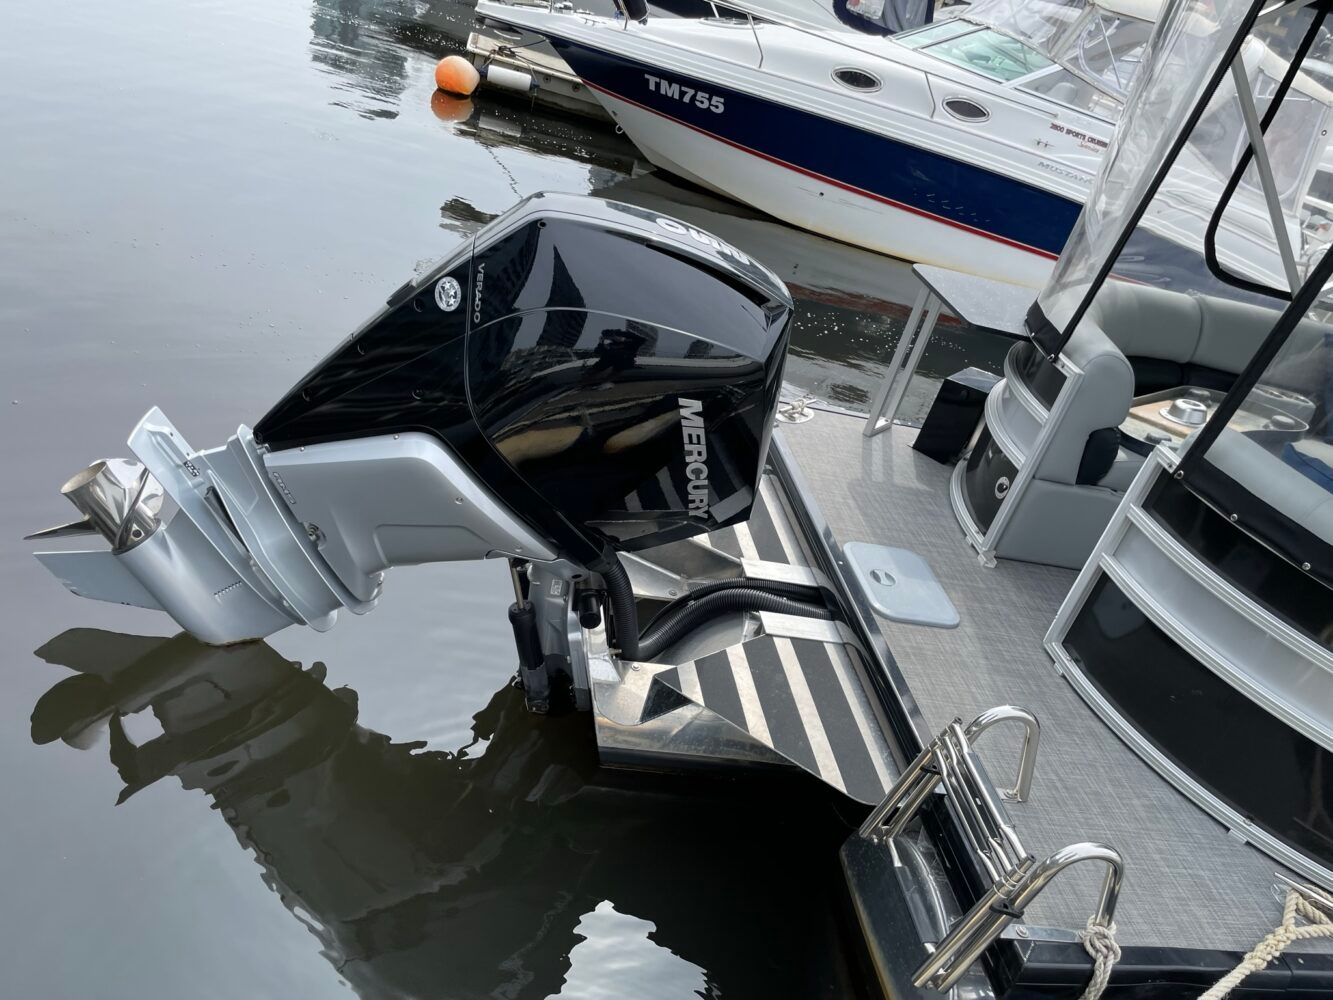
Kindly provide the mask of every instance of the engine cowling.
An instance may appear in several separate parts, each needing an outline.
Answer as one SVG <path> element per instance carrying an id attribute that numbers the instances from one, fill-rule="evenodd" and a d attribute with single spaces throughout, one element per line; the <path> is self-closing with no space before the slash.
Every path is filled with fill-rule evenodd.
<path id="1" fill-rule="evenodd" d="M 393 296 L 385 309 L 312 370 L 255 428 L 255 438 L 274 451 L 377 434 L 419 431 L 437 436 L 504 503 L 559 548 L 581 558 L 604 540 L 630 551 L 746 519 L 766 451 L 782 377 L 792 306 L 787 290 L 771 272 L 716 238 L 672 219 L 631 206 L 584 197 L 544 194 L 527 199 L 480 231 L 463 250 Z"/>

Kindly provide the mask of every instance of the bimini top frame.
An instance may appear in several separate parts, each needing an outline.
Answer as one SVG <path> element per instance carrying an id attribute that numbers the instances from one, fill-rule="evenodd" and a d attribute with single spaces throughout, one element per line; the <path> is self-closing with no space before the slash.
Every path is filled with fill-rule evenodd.
<path id="1" fill-rule="evenodd" d="M 1333 720 L 1328 709 L 1333 680 L 1333 255 L 1310 223 L 1312 170 L 1331 180 L 1329 93 L 1315 78 L 1333 79 L 1333 2 L 1222 0 L 1210 7 L 1184 0 L 1166 18 L 1134 103 L 1055 273 L 1028 316 L 1034 338 L 1051 360 L 1062 364 L 1125 315 L 1138 325 L 1133 342 L 1149 359 L 1172 330 L 1173 308 L 1199 311 L 1198 345 L 1208 344 L 1214 359 L 1229 350 L 1236 366 L 1211 373 L 1229 387 L 1198 428 L 1150 462 L 1095 550 L 1047 643 L 1083 693 L 1155 768 L 1222 821 L 1277 858 L 1328 887 L 1333 865 Z M 1174 584 L 1119 569 L 1148 566 L 1151 552 L 1182 568 Z M 1264 227 L 1250 227 L 1249 258 L 1222 243 L 1257 211 Z M 1127 277 L 1130 269 L 1181 296 L 1107 280 Z M 1245 734 L 1233 756 L 1225 738 L 1210 744 L 1207 727 Z M 1155 688 L 1133 669 L 1152 649 Z M 1125 610 L 1115 630 L 1102 627 L 1112 605 Z M 1182 738 L 1181 713 L 1195 726 L 1191 739 Z M 1267 777 L 1246 769 L 1262 759 Z"/>
<path id="2" fill-rule="evenodd" d="M 1129 277 L 1169 286 L 1178 283 L 1178 259 L 1154 275 L 1137 273 L 1131 261 L 1146 254 L 1163 256 L 1173 242 L 1186 255 L 1196 250 L 1201 264 L 1194 291 L 1229 287 L 1231 297 L 1265 297 L 1289 301 L 1301 283 L 1309 248 L 1300 245 L 1303 200 L 1321 167 L 1321 147 L 1310 141 L 1299 151 L 1287 143 L 1275 156 L 1271 151 L 1274 130 L 1280 139 L 1320 130 L 1333 95 L 1301 67 L 1321 33 L 1329 0 L 1216 0 L 1174 0 L 1150 42 L 1145 66 L 1132 87 L 1128 107 L 1079 218 L 1049 281 L 1029 310 L 1028 327 L 1038 345 L 1053 359 L 1058 356 L 1108 277 Z M 1307 100 L 1319 124 L 1297 118 L 1285 97 L 1294 92 Z M 1219 249 L 1219 235 L 1228 229 L 1245 244 L 1228 252 Z M 1294 51 L 1273 52 L 1274 38 L 1285 44 L 1293 34 L 1300 40 Z"/>

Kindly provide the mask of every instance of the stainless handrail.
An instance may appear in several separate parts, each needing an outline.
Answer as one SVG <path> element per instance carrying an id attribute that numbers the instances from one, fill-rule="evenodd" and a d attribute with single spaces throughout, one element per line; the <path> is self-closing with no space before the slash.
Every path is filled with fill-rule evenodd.
<path id="1" fill-rule="evenodd" d="M 860 828 L 860 835 L 875 842 L 889 842 L 903 832 L 934 792 L 942 789 L 965 840 L 993 883 L 969 911 L 959 919 L 914 973 L 914 985 L 946 991 L 959 981 L 973 963 L 1024 910 L 1053 879 L 1071 865 L 1086 861 L 1101 861 L 1108 866 L 1092 920 L 1107 927 L 1112 923 L 1125 873 L 1122 857 L 1112 847 L 1090 842 L 1070 845 L 1039 862 L 1026 850 L 1005 811 L 1002 798 L 1024 801 L 1030 793 L 1040 738 L 1040 725 L 1033 714 L 1019 707 L 1005 704 L 978 715 L 966 728 L 956 718 L 913 760 Z M 1000 793 L 989 780 L 971 750 L 975 739 L 996 725 L 1010 722 L 1022 725 L 1024 733 L 1014 788 Z"/>
<path id="2" fill-rule="evenodd" d="M 1124 877 L 1124 862 L 1119 852 L 1110 846 L 1093 842 L 1081 842 L 1061 849 L 1053 853 L 1034 870 L 1013 900 L 1014 909 L 1021 912 L 1056 876 L 1072 865 L 1087 861 L 1100 861 L 1106 863 L 1108 869 L 1098 896 L 1097 907 L 1093 915 L 1093 922 L 1108 926 L 1113 922 Z"/>
<path id="3" fill-rule="evenodd" d="M 961 760 L 969 782 L 968 791 L 973 793 L 985 805 L 987 818 L 991 824 L 990 834 L 1007 848 L 1003 855 L 1011 864 L 1016 862 L 1026 853 L 1018 839 L 1017 834 L 1004 812 L 1004 808 L 994 787 L 981 773 L 961 727 L 955 723 L 951 728 L 964 749 Z"/>
<path id="4" fill-rule="evenodd" d="M 959 980 L 973 963 L 1013 918 L 1011 901 L 1032 871 L 1036 859 L 1028 855 L 1009 872 L 1003 874 L 949 932 L 913 975 L 913 984 L 919 987 L 929 986 L 943 992 Z"/>
<path id="5" fill-rule="evenodd" d="M 1093 916 L 1094 923 L 1107 927 L 1112 923 L 1124 877 L 1123 859 L 1115 849 L 1098 843 L 1085 842 L 1068 846 L 1054 853 L 1037 865 L 1030 856 L 1011 872 L 1005 873 L 951 930 L 915 972 L 912 980 L 917 987 L 929 986 L 941 992 L 948 990 L 961 978 L 970 966 L 1010 923 L 1022 916 L 1025 909 L 1056 876 L 1072 865 L 1086 861 L 1103 861 L 1108 867 Z"/>
<path id="6" fill-rule="evenodd" d="M 850 28 L 789 17 L 757 7 L 752 8 L 737 0 L 710 0 L 709 5 L 715 17 L 722 18 L 719 8 L 741 15 L 749 21 L 758 41 L 756 24 L 770 24 L 791 29 L 871 57 L 883 58 L 884 53 L 875 48 L 851 43 L 853 39 L 868 42 L 883 41 L 887 36 L 861 34 Z M 576 14 L 587 14 L 591 12 L 572 9 L 574 5 L 560 3 L 555 0 L 545 0 L 548 13 L 565 8 Z M 540 4 L 517 2 L 513 0 L 497 0 L 515 6 L 535 6 Z"/>
<path id="7" fill-rule="evenodd" d="M 770 24 L 791 29 L 872 58 L 885 58 L 885 52 L 873 44 L 893 39 L 891 35 L 867 35 L 849 27 L 802 20 L 758 7 L 751 7 L 743 0 L 711 0 L 709 9 L 723 8 L 744 16 L 749 20 L 758 41 L 756 24 Z M 1125 98 L 1110 92 L 1105 83 L 1067 60 L 1057 59 L 1028 39 L 1006 28 L 976 20 L 960 14 L 955 17 L 979 28 L 989 29 L 1031 46 L 1048 59 L 1123 106 Z M 546 0 L 547 10 L 568 9 L 575 14 L 592 12 L 574 10 L 573 5 L 552 0 Z M 935 57 L 939 64 L 936 70 L 961 70 L 965 73 L 980 75 L 974 70 L 948 63 Z M 1016 81 L 999 82 L 982 76 L 1002 91 L 1009 92 Z M 509 0 L 496 0 L 518 6 L 537 6 L 541 4 Z M 621 27 L 627 29 L 629 19 L 624 17 Z M 1115 121 L 1093 114 L 1113 125 Z M 904 47 L 904 51 L 921 51 Z M 1077 109 L 1086 114 L 1091 113 L 1083 109 Z M 761 45 L 761 65 L 763 56 Z"/>
<path id="8" fill-rule="evenodd" d="M 1013 864 L 1014 859 L 1007 857 L 999 846 L 998 823 L 984 812 L 963 775 L 963 765 L 950 741 L 946 740 L 936 761 L 940 774 L 940 781 L 950 799 L 955 805 L 955 812 L 974 851 L 992 879 L 996 879 Z"/>
<path id="9" fill-rule="evenodd" d="M 951 798 L 972 847 L 993 877 L 1017 862 L 1025 853 L 989 782 L 983 779 L 970 749 L 974 739 L 997 724 L 1017 720 L 1025 727 L 1015 791 L 1009 795 L 1022 799 L 1030 792 L 1041 728 L 1033 715 L 1021 707 L 1006 705 L 983 712 L 964 729 L 957 718 L 920 753 L 862 825 L 861 834 L 867 838 L 890 837 L 900 834 L 933 791 L 942 785 Z"/>
<path id="10" fill-rule="evenodd" d="M 1018 706 L 1004 705 L 983 712 L 964 731 L 969 741 L 994 725 L 1005 722 L 1018 722 L 1024 726 L 1025 731 L 1023 744 L 1020 753 L 1020 762 L 1014 788 L 1000 791 L 1004 797 L 1020 802 L 1025 801 L 1030 793 L 1040 736 L 1040 724 L 1032 713 Z"/>

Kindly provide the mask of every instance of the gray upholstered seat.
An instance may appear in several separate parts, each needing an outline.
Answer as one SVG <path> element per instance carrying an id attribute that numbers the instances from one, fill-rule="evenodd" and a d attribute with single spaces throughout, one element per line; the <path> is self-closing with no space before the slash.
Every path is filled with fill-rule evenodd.
<path id="1" fill-rule="evenodd" d="M 1096 324 L 1129 359 L 1161 360 L 1182 366 L 1183 372 L 1205 371 L 1233 377 L 1244 369 L 1281 314 L 1284 304 L 1275 300 L 1271 307 L 1222 297 L 1180 293 L 1119 281 L 1108 281 L 1097 295 L 1082 322 Z M 1309 319 L 1302 321 L 1293 337 L 1296 352 L 1303 354 L 1318 349 L 1328 328 Z M 1286 387 L 1314 391 L 1323 373 L 1306 370 L 1294 365 Z"/>
<path id="2" fill-rule="evenodd" d="M 1002 556 L 1075 567 L 1080 566 L 1144 460 L 1142 456 L 1122 448 L 1107 455 L 1107 434 L 1122 424 L 1139 389 L 1142 370 L 1167 380 L 1164 387 L 1199 383 L 1224 388 L 1244 369 L 1280 315 L 1280 308 L 1175 292 L 1113 280 L 1104 285 L 1064 347 L 1062 355 L 1084 374 L 1062 388 L 1062 412 L 1057 426 L 1043 425 L 1044 446 L 1031 480 L 1015 502 L 1010 524 L 996 550 Z M 1323 385 L 1323 364 L 1294 367 L 1281 386 L 1309 393 Z M 1333 522 L 1333 498 L 1325 502 L 1292 480 L 1292 503 L 1317 505 L 1317 515 Z M 1326 332 L 1323 326 L 1306 320 L 1295 336 L 1312 352 L 1319 350 Z M 1293 469 L 1282 467 L 1291 477 L 1302 478 Z M 1324 494 L 1322 488 L 1305 480 L 1309 487 Z"/>
<path id="3" fill-rule="evenodd" d="M 1103 286 L 1072 338 L 1065 352 L 1087 372 L 1079 357 L 1106 354 L 1108 341 L 1133 370 L 1135 359 L 1150 359 L 1179 365 L 1183 380 L 1193 371 L 1206 371 L 1232 378 L 1244 369 L 1281 314 L 1281 309 L 1218 297 L 1173 292 L 1128 282 L 1112 281 Z M 1113 398 L 1126 404 L 1118 420 L 1099 426 L 1116 426 L 1127 416 L 1130 400 L 1124 400 L 1123 373 L 1120 369 L 1109 382 L 1104 373 L 1084 389 L 1099 395 L 1093 409 L 1110 422 Z M 1296 362 L 1282 380 L 1283 387 L 1309 393 L 1319 390 L 1324 380 L 1323 367 Z M 1122 450 L 1109 472 L 1098 483 L 1122 492 L 1141 461 Z M 1300 355 L 1319 353 L 1326 328 L 1306 319 L 1294 335 Z M 1042 468 L 1042 473 L 1067 482 L 1068 455 L 1064 465 Z M 1100 361 L 1101 372 L 1110 372 L 1112 367 Z"/>
<path id="4" fill-rule="evenodd" d="M 1095 321 L 1085 318 L 1066 345 L 1062 354 L 1085 374 L 1076 389 L 1065 388 L 1077 393 L 1066 409 L 1058 427 L 1052 428 L 1049 443 L 1036 471 L 1036 477 L 1052 482 L 1076 484 L 1089 437 L 1094 431 L 1118 427 L 1127 415 L 1134 395 L 1134 373 L 1124 353 Z"/>

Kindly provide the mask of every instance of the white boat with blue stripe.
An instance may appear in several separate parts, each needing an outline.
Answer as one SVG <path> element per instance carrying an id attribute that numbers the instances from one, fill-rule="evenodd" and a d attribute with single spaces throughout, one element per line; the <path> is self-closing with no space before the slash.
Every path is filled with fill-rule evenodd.
<path id="1" fill-rule="evenodd" d="M 544 34 L 651 162 L 670 171 L 805 229 L 884 253 L 1029 284 L 1040 284 L 1068 234 L 1115 126 L 1160 5 L 1156 0 L 983 1 L 952 17 L 887 37 L 818 28 L 811 24 L 719 5 L 717 17 L 689 20 L 595 16 L 556 8 L 480 0 L 477 13 L 490 20 Z"/>

